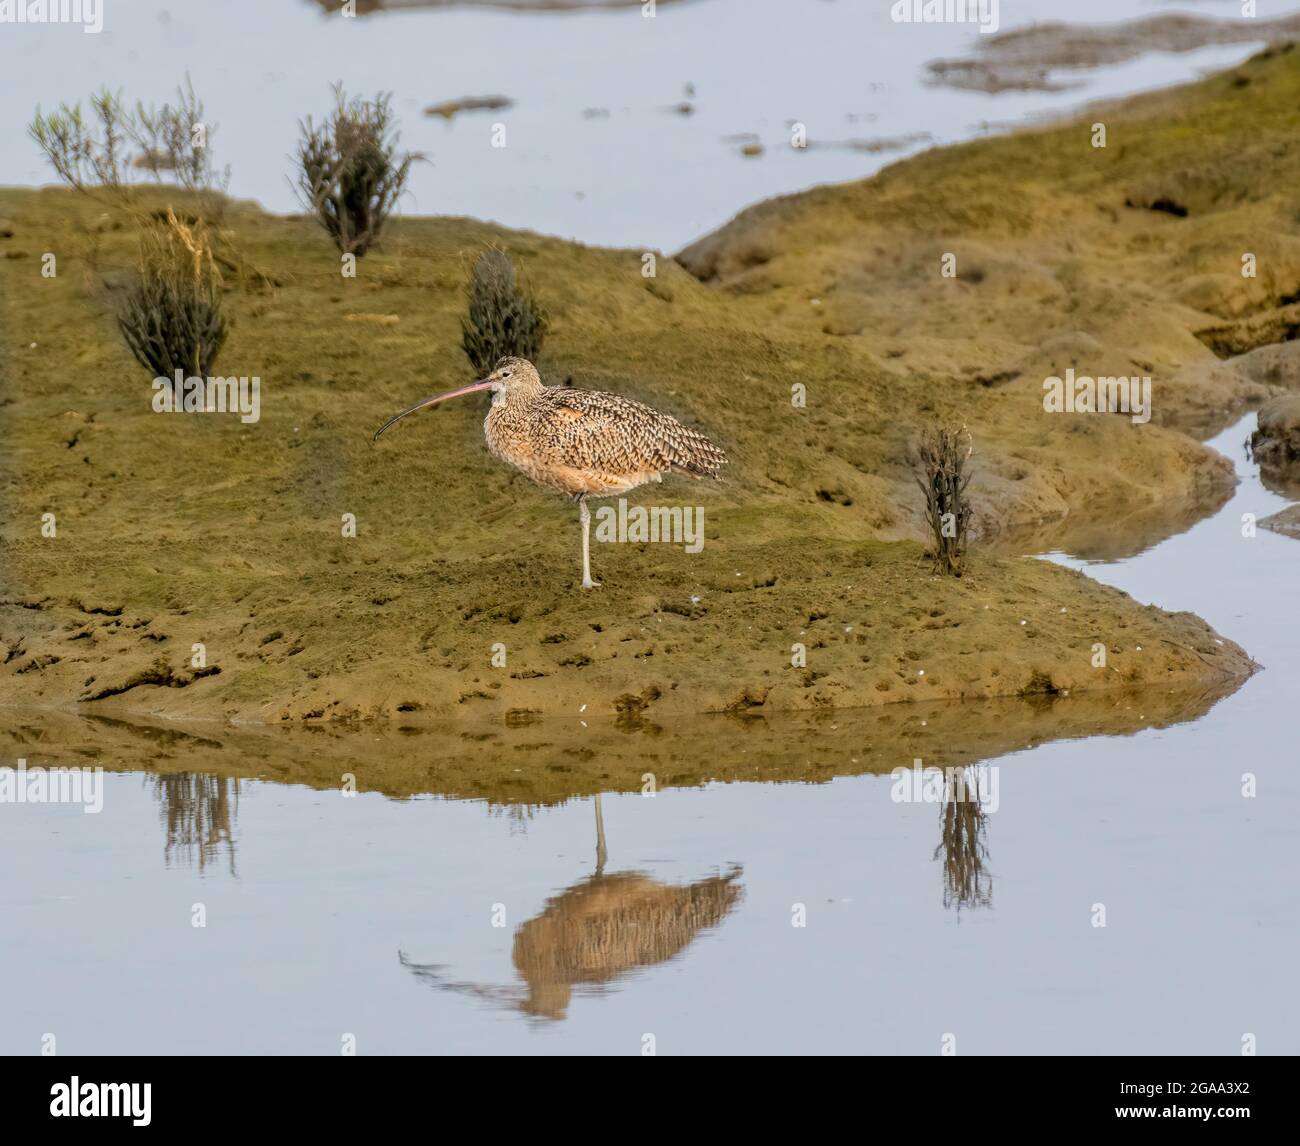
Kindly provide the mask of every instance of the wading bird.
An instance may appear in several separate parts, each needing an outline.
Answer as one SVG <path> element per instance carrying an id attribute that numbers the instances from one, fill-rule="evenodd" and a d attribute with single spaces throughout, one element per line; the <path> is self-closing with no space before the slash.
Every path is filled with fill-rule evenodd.
<path id="1" fill-rule="evenodd" d="M 518 927 L 513 941 L 513 963 L 524 984 L 500 985 L 457 980 L 449 976 L 445 964 L 415 964 L 399 951 L 399 962 L 435 989 L 470 995 L 517 1010 L 534 1019 L 564 1020 L 574 992 L 597 993 L 635 970 L 668 961 L 679 955 L 703 932 L 718 927 L 742 898 L 741 869 L 734 865 L 722 873 L 684 885 L 662 883 L 639 871 L 605 872 L 606 849 L 600 793 L 594 797 L 597 839 L 596 872 L 546 901 L 544 912 Z"/>
<path id="2" fill-rule="evenodd" d="M 582 588 L 598 587 L 590 572 L 590 514 L 586 498 L 620 495 L 671 472 L 682 472 L 696 478 L 717 477 L 726 455 L 701 434 L 637 401 L 609 393 L 543 385 L 534 364 L 518 357 L 501 358 L 490 375 L 469 385 L 427 398 L 395 415 L 375 432 L 374 440 L 405 416 L 448 399 L 491 389 L 493 402 L 483 425 L 489 450 L 542 486 L 557 490 L 578 501 L 582 530 Z"/>

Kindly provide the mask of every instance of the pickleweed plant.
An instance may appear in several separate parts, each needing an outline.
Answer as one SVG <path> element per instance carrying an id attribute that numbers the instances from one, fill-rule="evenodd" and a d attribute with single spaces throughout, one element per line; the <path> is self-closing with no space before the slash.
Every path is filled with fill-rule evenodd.
<path id="1" fill-rule="evenodd" d="M 379 241 L 389 216 L 403 192 L 415 155 L 397 151 L 398 134 L 394 128 L 389 96 L 381 92 L 374 100 L 348 99 L 341 84 L 335 85 L 335 107 L 324 122 L 316 126 L 309 116 L 301 125 L 302 137 L 298 146 L 298 192 L 305 205 L 315 214 L 341 253 L 362 256 Z"/>
<path id="2" fill-rule="evenodd" d="M 220 274 L 214 261 L 210 235 L 202 223 L 183 224 L 170 208 L 164 218 L 153 220 L 142 228 L 137 278 L 128 289 L 117 316 L 119 328 L 136 359 L 156 376 L 171 376 L 178 370 L 188 375 L 207 376 L 227 335 L 227 324 L 221 309 Z"/>
<path id="3" fill-rule="evenodd" d="M 462 321 L 463 347 L 477 373 L 487 373 L 501 358 L 510 357 L 537 360 L 547 327 L 547 318 L 532 296 L 519 288 L 514 264 L 507 253 L 492 247 L 476 259 L 470 279 L 468 314 Z"/>

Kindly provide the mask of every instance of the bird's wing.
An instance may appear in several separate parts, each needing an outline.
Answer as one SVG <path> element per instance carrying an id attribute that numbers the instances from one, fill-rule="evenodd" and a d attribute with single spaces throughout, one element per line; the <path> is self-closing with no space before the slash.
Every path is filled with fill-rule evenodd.
<path id="1" fill-rule="evenodd" d="M 611 474 L 627 475 L 667 470 L 672 465 L 652 430 L 655 411 L 638 403 L 597 392 L 571 390 L 559 393 L 546 405 L 544 439 L 547 455 L 556 463 L 579 466 Z"/>
<path id="2" fill-rule="evenodd" d="M 704 437 L 672 418 L 634 400 L 603 392 L 568 389 L 550 390 L 544 412 L 545 430 L 543 436 L 549 459 L 558 464 L 579 465 L 612 474 L 651 475 L 677 468 L 701 475 L 715 473 L 726 457 Z"/>

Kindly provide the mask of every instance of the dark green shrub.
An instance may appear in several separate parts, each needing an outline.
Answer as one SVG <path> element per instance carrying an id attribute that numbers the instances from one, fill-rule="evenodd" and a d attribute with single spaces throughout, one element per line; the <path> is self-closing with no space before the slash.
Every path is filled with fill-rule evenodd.
<path id="1" fill-rule="evenodd" d="M 535 361 L 541 349 L 547 325 L 547 318 L 531 296 L 519 289 L 513 262 L 503 250 L 491 249 L 478 256 L 470 278 L 468 316 L 462 320 L 464 350 L 475 370 L 481 374 L 489 372 L 501 357 L 512 356 Z"/>
<path id="2" fill-rule="evenodd" d="M 415 156 L 397 154 L 398 134 L 393 130 L 389 96 L 380 92 L 375 100 L 347 99 L 341 85 L 335 85 L 336 106 L 325 123 L 315 127 L 309 117 L 301 126 L 302 138 L 298 147 L 298 190 L 306 206 L 316 215 L 340 251 L 346 254 L 364 255 L 379 239 L 389 215 L 403 191 Z"/>
<path id="3" fill-rule="evenodd" d="M 172 377 L 179 368 L 185 376 L 208 376 L 228 332 L 218 290 L 220 279 L 213 260 L 210 242 L 200 225 L 187 227 L 169 210 L 165 221 L 150 223 L 142 233 L 139 272 L 118 311 L 118 323 L 127 345 L 138 361 L 159 376 Z"/>

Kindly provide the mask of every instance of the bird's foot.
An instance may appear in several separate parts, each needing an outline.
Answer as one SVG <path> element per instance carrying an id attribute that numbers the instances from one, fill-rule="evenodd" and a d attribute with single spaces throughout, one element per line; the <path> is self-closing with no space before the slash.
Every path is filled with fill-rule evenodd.
<path id="1" fill-rule="evenodd" d="M 582 584 L 582 589 L 590 589 L 602 587 L 602 583 L 593 581 L 590 577 L 584 577 Z"/>

